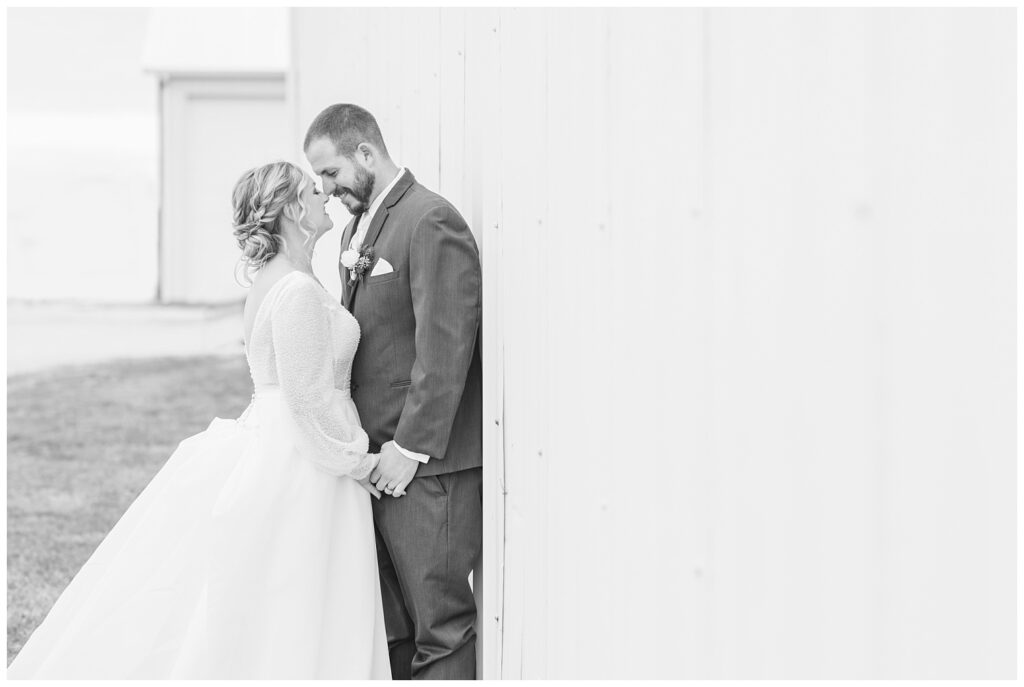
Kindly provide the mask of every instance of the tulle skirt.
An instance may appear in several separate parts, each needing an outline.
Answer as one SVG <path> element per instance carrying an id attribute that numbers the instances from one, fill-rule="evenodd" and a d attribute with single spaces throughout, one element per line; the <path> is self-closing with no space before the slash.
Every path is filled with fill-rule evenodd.
<path id="1" fill-rule="evenodd" d="M 239 421 L 214 419 L 208 429 L 183 441 L 82 568 L 8 669 L 8 678 L 63 679 L 276 679 L 389 679 L 390 675 L 369 494 L 350 478 L 329 475 L 301 457 L 288 437 L 280 395 L 271 391 L 259 394 Z"/>

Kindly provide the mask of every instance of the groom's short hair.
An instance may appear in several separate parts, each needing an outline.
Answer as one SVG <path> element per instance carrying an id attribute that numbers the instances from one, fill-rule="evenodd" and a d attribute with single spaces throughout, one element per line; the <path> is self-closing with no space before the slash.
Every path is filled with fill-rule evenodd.
<path id="1" fill-rule="evenodd" d="M 315 139 L 326 138 L 333 142 L 338 153 L 350 158 L 353 157 L 359 144 L 365 142 L 374 145 L 385 155 L 389 156 L 380 129 L 373 115 L 363 108 L 353 104 L 335 104 L 324 109 L 314 120 L 309 127 L 302 147 L 306 150 Z"/>

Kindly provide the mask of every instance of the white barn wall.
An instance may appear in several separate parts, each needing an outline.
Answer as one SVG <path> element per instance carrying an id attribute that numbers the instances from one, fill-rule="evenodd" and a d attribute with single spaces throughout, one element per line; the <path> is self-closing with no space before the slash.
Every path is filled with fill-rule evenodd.
<path id="1" fill-rule="evenodd" d="M 1013 398 L 1014 343 L 1014 25 L 1009 12 L 716 11 L 709 16 L 710 132 L 709 213 L 714 239 L 714 347 L 715 545 L 714 644 L 718 667 L 737 665 L 739 677 L 1007 677 L 1014 672 Z"/>
<path id="2" fill-rule="evenodd" d="M 499 96 L 492 84 L 494 66 L 498 64 L 500 52 L 499 32 L 500 10 L 492 9 L 470 11 L 444 10 L 445 25 L 455 24 L 463 16 L 465 65 L 464 74 L 465 119 L 462 137 L 464 146 L 463 183 L 465 215 L 471 227 L 478 227 L 484 273 L 483 299 L 485 311 L 482 323 L 484 347 L 483 416 L 483 447 L 485 458 L 483 469 L 484 504 L 483 515 L 484 528 L 482 565 L 474 585 L 479 613 L 478 673 L 488 679 L 502 676 L 503 616 L 505 539 L 499 533 L 505 532 L 504 397 L 504 346 L 506 325 L 501 308 L 501 277 L 506 269 L 501 258 L 502 245 L 499 241 L 482 242 L 484 233 L 500 228 L 502 212 L 500 180 L 487 176 L 485 163 L 499 158 L 500 142 L 494 133 L 499 116 Z M 454 71 L 444 71 L 448 81 L 457 81 L 457 62 Z M 458 52 L 458 43 L 444 47 L 449 56 L 453 47 Z"/>
<path id="3" fill-rule="evenodd" d="M 744 657 L 740 677 L 875 677 L 893 670 L 881 662 L 881 574 L 887 563 L 881 550 L 885 513 L 877 507 L 887 485 L 879 469 L 886 461 L 884 395 L 877 370 L 882 347 L 877 309 L 889 294 L 877 281 L 876 261 L 887 258 L 875 241 L 883 229 L 871 216 L 871 132 L 865 128 L 867 112 L 880 105 L 864 60 L 869 37 L 863 13 L 750 12 L 713 14 L 709 20 L 710 106 L 711 141 L 709 212 L 713 227 L 713 306 L 716 313 L 712 366 L 716 392 L 712 405 L 715 458 L 713 508 L 720 525 L 715 534 L 712 661 L 721 667 Z"/>
<path id="4" fill-rule="evenodd" d="M 837 677 L 1008 677 L 1014 674 L 1014 98 L 1014 22 L 1011 10 L 401 10 L 293 9 L 295 140 L 319 109 L 335 101 L 359 102 L 376 114 L 395 158 L 462 208 L 482 244 L 485 280 L 485 674 L 494 677 Z M 338 244 L 328 237 L 318 259 L 332 272 Z M 333 61 L 321 59 L 324 46 L 336 46 Z"/>

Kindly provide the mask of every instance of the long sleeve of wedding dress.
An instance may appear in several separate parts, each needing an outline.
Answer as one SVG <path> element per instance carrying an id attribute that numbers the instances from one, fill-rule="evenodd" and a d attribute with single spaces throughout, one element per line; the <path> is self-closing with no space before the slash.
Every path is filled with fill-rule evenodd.
<path id="1" fill-rule="evenodd" d="M 324 343 L 332 341 L 331 315 L 320 286 L 310 280 L 302 279 L 289 284 L 273 307 L 271 314 L 272 341 L 278 381 L 302 454 L 322 469 L 334 475 L 348 475 L 355 479 L 362 479 L 370 473 L 373 465 L 372 458 L 368 453 L 368 436 L 360 426 L 338 410 L 336 395 L 340 391 L 347 395 L 348 389 L 336 389 L 335 361 L 330 346 Z M 345 369 L 344 375 L 347 388 L 349 371 Z"/>

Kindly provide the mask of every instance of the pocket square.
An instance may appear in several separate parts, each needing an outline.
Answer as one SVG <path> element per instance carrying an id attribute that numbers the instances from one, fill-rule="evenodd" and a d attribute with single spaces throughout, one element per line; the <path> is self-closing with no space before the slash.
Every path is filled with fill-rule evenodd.
<path id="1" fill-rule="evenodd" d="M 370 275 L 371 277 L 390 273 L 394 271 L 393 267 L 389 262 L 382 258 L 380 258 L 376 263 Z"/>

